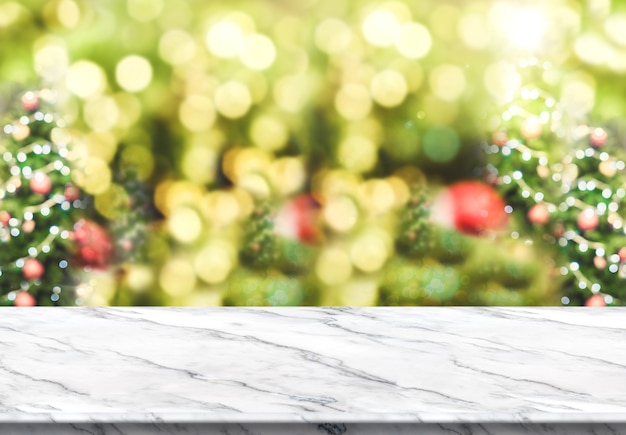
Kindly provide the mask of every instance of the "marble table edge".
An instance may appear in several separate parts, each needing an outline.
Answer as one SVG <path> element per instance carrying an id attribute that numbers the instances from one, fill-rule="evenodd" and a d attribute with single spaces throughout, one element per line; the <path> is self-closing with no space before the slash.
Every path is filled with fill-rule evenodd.
<path id="1" fill-rule="evenodd" d="M 184 424 L 237 424 L 270 423 L 295 424 L 321 423 L 398 424 L 449 424 L 456 423 L 479 424 L 515 424 L 519 423 L 546 424 L 594 423 L 613 424 L 626 424 L 626 414 L 622 413 L 519 413 L 515 414 L 499 413 L 435 413 L 413 414 L 376 413 L 358 414 L 326 413 L 319 416 L 279 413 L 240 414 L 202 413 L 144 413 L 136 412 L 126 413 L 122 412 L 112 413 L 36 413 L 12 413 L 0 414 L 0 424 L 75 423 L 161 423 Z"/>

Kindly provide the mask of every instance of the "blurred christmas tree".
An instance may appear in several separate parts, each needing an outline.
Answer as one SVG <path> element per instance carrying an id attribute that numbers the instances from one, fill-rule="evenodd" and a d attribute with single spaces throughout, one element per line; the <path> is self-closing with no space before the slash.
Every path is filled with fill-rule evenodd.
<path id="1" fill-rule="evenodd" d="M 30 0 L 0 2 L 0 75 L 3 80 L 41 81 L 58 90 L 64 121 L 73 128 L 72 159 L 80 169 L 71 177 L 97 211 L 74 232 L 81 257 L 94 263 L 99 279 L 82 282 L 80 303 L 187 305 L 250 304 L 275 305 L 314 303 L 328 305 L 418 304 L 554 304 L 550 261 L 540 249 L 546 241 L 565 251 L 564 302 L 583 303 L 588 290 L 620 296 L 605 289 L 618 284 L 601 274 L 619 277 L 619 243 L 604 230 L 620 231 L 616 207 L 621 207 L 619 143 L 623 142 L 625 104 L 619 93 L 626 62 L 625 16 L 617 2 L 552 1 L 533 5 L 511 2 L 406 1 L 206 2 L 199 0 L 114 0 L 107 2 Z M 485 131 L 502 131 L 487 148 L 495 178 L 512 180 L 499 186 L 505 202 L 496 201 L 485 185 L 459 181 L 483 176 L 477 171 Z M 580 209 L 594 208 L 598 227 L 581 230 L 577 222 Z M 484 221 L 483 213 L 497 218 L 506 202 L 512 232 L 500 228 L 498 219 Z M 608 133 L 604 147 L 587 142 L 597 127 Z M 429 187 L 418 200 L 410 189 L 421 178 Z M 587 285 L 581 294 L 569 292 L 569 276 Z M 116 268 L 105 269 L 115 245 Z M 542 203 L 531 212 L 535 225 L 524 221 L 535 201 Z M 592 251 L 595 270 L 585 267 Z M 530 138 L 538 125 L 542 135 Z M 561 199 L 563 184 L 570 189 Z M 95 222 L 106 223 L 108 233 Z M 602 196 L 608 185 L 611 197 Z"/>
<path id="2" fill-rule="evenodd" d="M 558 300 L 555 296 L 555 287 L 549 285 L 550 268 L 538 262 L 539 252 L 521 241 L 510 238 L 503 232 L 507 219 L 504 202 L 489 185 L 475 181 L 463 181 L 451 185 L 433 197 L 423 184 L 416 187 L 400 218 L 397 238 L 398 256 L 387 265 L 381 284 L 380 305 L 532 305 L 553 304 Z"/>
<path id="3" fill-rule="evenodd" d="M 45 89 L 37 92 L 25 92 L 20 97 L 11 92 L 2 100 L 7 104 L 3 111 L 5 115 L 0 145 L 3 178 L 0 187 L 0 280 L 1 287 L 0 300 L 3 304 L 12 304 L 20 306 L 74 304 L 76 296 L 74 289 L 76 281 L 71 272 L 77 255 L 73 238 L 74 225 L 80 216 L 81 203 L 79 189 L 72 183 L 68 144 L 69 136 L 51 110 L 54 106 L 54 92 Z"/>
<path id="4" fill-rule="evenodd" d="M 556 86 L 543 78 L 562 74 L 545 64 L 541 66 L 526 65 L 520 68 L 521 93 L 503 108 L 502 121 L 486 150 L 489 155 L 487 178 L 500 187 L 516 216 L 515 236 L 529 239 L 544 245 L 553 245 L 552 249 L 559 258 L 558 271 L 562 277 L 564 294 L 562 300 L 564 304 L 602 303 L 617 304 L 626 296 L 621 290 L 623 281 L 626 277 L 626 239 L 623 219 L 619 212 L 623 208 L 626 194 L 624 177 L 625 157 L 618 132 L 609 125 L 592 124 L 593 114 L 594 82 L 588 74 L 580 72 L 559 77 L 560 96 L 550 90 Z"/>

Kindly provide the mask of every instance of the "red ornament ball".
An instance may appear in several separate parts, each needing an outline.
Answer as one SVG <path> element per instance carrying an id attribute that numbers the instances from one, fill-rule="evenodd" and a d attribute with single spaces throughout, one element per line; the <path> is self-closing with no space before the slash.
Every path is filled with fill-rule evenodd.
<path id="1" fill-rule="evenodd" d="M 619 257 L 621 262 L 626 262 L 626 247 L 623 247 L 619 249 L 617 253 Z"/>
<path id="2" fill-rule="evenodd" d="M 36 302 L 34 297 L 29 293 L 25 291 L 20 291 L 16 296 L 14 301 L 14 305 L 20 307 L 26 307 L 35 306 Z"/>
<path id="3" fill-rule="evenodd" d="M 498 230 L 504 228 L 508 221 L 508 215 L 505 210 L 505 203 L 495 189 L 490 185 L 477 181 L 460 181 L 446 188 L 435 200 L 431 212 L 431 220 L 443 226 L 451 226 L 461 233 L 477 235 L 489 230 Z"/>
<path id="4" fill-rule="evenodd" d="M 542 203 L 538 203 L 533 206 L 528 212 L 528 218 L 531 223 L 538 225 L 543 225 L 548 222 L 550 217 L 550 213 L 546 205 Z"/>
<path id="5" fill-rule="evenodd" d="M 492 140 L 493 144 L 500 146 L 505 146 L 508 141 L 508 137 L 506 132 L 504 131 L 497 131 L 499 132 L 495 132 L 492 136 Z"/>
<path id="6" fill-rule="evenodd" d="M 80 190 L 77 186 L 71 185 L 67 185 L 64 190 L 64 196 L 67 201 L 73 201 L 79 199 L 80 195 Z"/>
<path id="7" fill-rule="evenodd" d="M 303 243 L 309 244 L 314 243 L 320 238 L 321 234 L 318 224 L 318 219 L 320 204 L 313 196 L 306 194 L 302 194 L 289 201 L 280 208 L 276 217 L 274 231 L 278 234 L 286 238 L 296 240 Z"/>
<path id="8" fill-rule="evenodd" d="M 43 195 L 47 195 L 51 190 L 52 185 L 50 177 L 46 174 L 42 172 L 35 172 L 32 177 L 30 181 L 30 188 L 32 192 Z"/>
<path id="9" fill-rule="evenodd" d="M 582 231 L 587 231 L 595 229 L 599 224 L 599 218 L 598 216 L 593 208 L 588 208 L 581 211 L 578 216 L 577 220 L 577 224 L 578 228 Z"/>
<path id="10" fill-rule="evenodd" d="M 43 276 L 45 270 L 43 264 L 34 258 L 30 258 L 26 260 L 22 269 L 23 276 L 28 280 L 35 280 Z"/>
<path id="11" fill-rule="evenodd" d="M 11 214 L 8 212 L 4 210 L 5 211 L 0 211 L 0 223 L 5 226 L 8 226 L 9 222 L 11 218 Z"/>
<path id="12" fill-rule="evenodd" d="M 602 307 L 606 306 L 606 303 L 603 296 L 599 294 L 595 294 L 587 299 L 585 303 L 585 306 L 590 307 Z"/>
<path id="13" fill-rule="evenodd" d="M 37 110 L 39 106 L 39 100 L 36 94 L 32 92 L 27 92 L 22 96 L 21 101 L 22 107 L 26 110 L 30 112 L 33 112 Z"/>
<path id="14" fill-rule="evenodd" d="M 591 145 L 598 148 L 604 146 L 606 143 L 608 136 L 607 132 L 604 129 L 600 128 L 595 128 L 592 132 L 590 136 L 590 141 Z"/>
<path id="15" fill-rule="evenodd" d="M 95 222 L 84 219 L 80 219 L 74 226 L 73 239 L 77 244 L 79 249 L 80 258 L 84 264 L 98 268 L 105 268 L 109 263 L 113 254 L 113 243 L 110 236 L 106 230 Z"/>
<path id="16" fill-rule="evenodd" d="M 35 221 L 33 220 L 27 220 L 23 222 L 22 226 L 22 230 L 26 233 L 30 233 L 35 229 L 36 225 Z"/>

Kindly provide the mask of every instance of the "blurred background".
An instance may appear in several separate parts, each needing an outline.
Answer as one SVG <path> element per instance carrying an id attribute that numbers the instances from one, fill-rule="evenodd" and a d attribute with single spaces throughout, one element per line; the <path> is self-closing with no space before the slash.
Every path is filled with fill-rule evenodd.
<path id="1" fill-rule="evenodd" d="M 109 0 L 0 0 L 0 106 L 2 113 L 3 184 L 0 189 L 1 297 L 6 305 L 399 305 L 620 305 L 626 299 L 626 240 L 623 226 L 626 60 L 626 2 L 612 0 L 520 2 L 506 1 L 291 1 Z"/>

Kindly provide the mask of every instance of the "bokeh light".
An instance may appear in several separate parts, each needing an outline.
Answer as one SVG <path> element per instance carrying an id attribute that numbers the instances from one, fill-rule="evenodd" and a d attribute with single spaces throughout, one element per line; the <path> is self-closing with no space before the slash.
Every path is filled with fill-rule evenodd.
<path id="1" fill-rule="evenodd" d="M 135 55 L 130 55 L 120 60 L 116 67 L 116 80 L 123 89 L 129 92 L 137 92 L 146 88 L 151 82 L 153 73 L 151 64 L 148 60 L 141 56 Z"/>
<path id="2" fill-rule="evenodd" d="M 456 157 L 460 149 L 460 140 L 457 133 L 454 130 L 447 127 L 434 127 L 425 132 L 422 142 L 423 153 L 431 160 L 440 163 L 450 161 Z"/>

